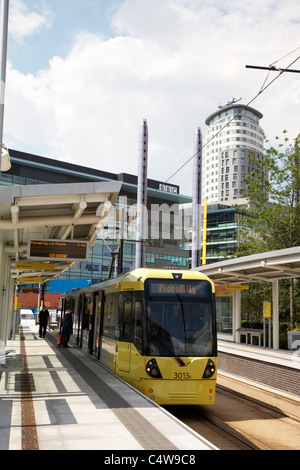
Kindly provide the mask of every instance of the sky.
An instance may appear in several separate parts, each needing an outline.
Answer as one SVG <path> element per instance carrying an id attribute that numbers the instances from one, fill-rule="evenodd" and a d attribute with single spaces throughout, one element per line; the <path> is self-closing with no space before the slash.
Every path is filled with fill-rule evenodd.
<path id="1" fill-rule="evenodd" d="M 148 177 L 180 186 L 180 193 L 192 195 L 192 162 L 194 134 L 198 126 L 204 135 L 206 118 L 233 97 L 242 99 L 239 103 L 246 104 L 255 98 L 251 105 L 263 114 L 262 125 L 270 144 L 286 129 L 291 140 L 300 133 L 300 73 L 283 73 L 266 90 L 258 94 L 263 84 L 269 84 L 279 73 L 248 69 L 244 65 L 289 67 L 300 70 L 300 9 L 298 0 L 249 0 L 245 1 L 219 0 L 10 0 L 4 121 L 4 142 L 9 148 L 110 172 L 138 174 L 139 132 L 143 119 L 147 119 L 149 135 Z"/>

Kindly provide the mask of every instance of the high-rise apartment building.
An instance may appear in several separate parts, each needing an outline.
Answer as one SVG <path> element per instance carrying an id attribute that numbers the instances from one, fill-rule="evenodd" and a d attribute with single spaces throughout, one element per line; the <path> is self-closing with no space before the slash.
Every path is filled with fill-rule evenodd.
<path id="1" fill-rule="evenodd" d="M 208 203 L 221 203 L 230 205 L 234 203 L 238 204 L 243 202 L 241 199 L 240 189 L 244 189 L 244 184 L 243 179 L 251 172 L 253 163 L 250 158 L 259 159 L 263 158 L 264 141 L 262 128 L 260 126 L 259 122 L 263 115 L 258 111 L 252 107 L 239 104 L 234 99 L 223 106 L 219 105 L 219 109 L 208 117 L 205 122 L 208 127 L 204 134 L 202 171 L 203 177 L 202 185 L 203 189 L 203 197 L 207 197 Z"/>

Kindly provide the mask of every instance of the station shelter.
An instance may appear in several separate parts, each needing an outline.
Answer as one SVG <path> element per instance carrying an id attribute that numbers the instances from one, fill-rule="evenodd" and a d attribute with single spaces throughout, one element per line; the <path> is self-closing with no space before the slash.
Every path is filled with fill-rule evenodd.
<path id="1" fill-rule="evenodd" d="M 46 281 L 54 279 L 73 266 L 76 261 L 88 259 L 89 247 L 95 244 L 98 233 L 107 221 L 109 209 L 116 203 L 122 183 L 118 182 L 98 182 L 12 186 L 0 188 L 0 341 L 6 343 L 9 338 L 15 334 L 17 326 L 17 312 L 20 306 L 18 302 L 18 286 L 30 283 L 38 283 L 42 286 Z"/>
<path id="2" fill-rule="evenodd" d="M 224 317 L 230 325 L 231 335 L 218 335 L 219 339 L 240 343 L 241 339 L 241 291 L 238 287 L 246 286 L 250 282 L 264 283 L 267 282 L 272 284 L 272 307 L 271 311 L 272 319 L 272 339 L 273 349 L 279 350 L 279 298 L 278 281 L 281 279 L 291 279 L 300 277 L 300 246 L 268 252 L 232 259 L 198 267 L 195 269 L 202 272 L 215 282 L 217 293 L 224 300 L 220 306 L 225 309 L 225 313 Z M 226 302 L 226 295 L 230 295 L 232 299 L 231 303 Z M 232 308 L 229 312 L 229 304 Z M 216 300 L 220 302 L 220 298 Z"/>

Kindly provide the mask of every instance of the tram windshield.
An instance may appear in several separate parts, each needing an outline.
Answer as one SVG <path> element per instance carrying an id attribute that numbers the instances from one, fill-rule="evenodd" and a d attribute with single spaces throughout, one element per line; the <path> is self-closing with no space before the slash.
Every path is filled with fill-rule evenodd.
<path id="1" fill-rule="evenodd" d="M 215 354 L 215 310 L 213 306 L 213 302 L 211 284 L 207 281 L 203 280 L 199 281 L 190 281 L 148 280 L 147 299 L 147 347 L 149 355 L 164 356 L 170 356 L 203 357 Z"/>

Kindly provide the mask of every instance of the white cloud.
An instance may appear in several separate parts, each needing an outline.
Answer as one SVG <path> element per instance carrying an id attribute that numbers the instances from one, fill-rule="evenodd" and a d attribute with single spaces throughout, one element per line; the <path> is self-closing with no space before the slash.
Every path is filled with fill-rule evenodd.
<path id="1" fill-rule="evenodd" d="M 48 69 L 34 76 L 24 75 L 10 67 L 8 71 L 5 122 L 6 144 L 18 143 L 18 150 L 30 151 L 32 145 L 42 148 L 47 143 L 47 156 L 63 159 L 108 171 L 137 173 L 139 128 L 143 118 L 147 118 L 149 130 L 149 177 L 165 181 L 192 155 L 195 128 L 200 125 L 205 130 L 205 118 L 217 109 L 217 104 L 242 95 L 244 105 L 257 93 L 266 75 L 264 72 L 245 69 L 246 64 L 267 65 L 299 46 L 296 42 L 299 14 L 296 0 L 278 1 L 264 0 L 248 2 L 181 0 L 125 0 L 111 20 L 116 36 L 106 41 L 99 36 L 86 33 L 79 34 L 68 57 L 52 57 Z M 294 135 L 299 132 L 299 102 L 295 98 L 299 90 L 291 73 L 280 78 L 252 104 L 265 115 L 261 123 L 270 138 L 286 128 Z M 183 193 L 191 194 L 192 164 L 190 163 L 170 182 L 181 185 Z M 299 50 L 278 65 L 286 65 L 299 54 Z"/>
<path id="2" fill-rule="evenodd" d="M 30 11 L 26 3 L 21 0 L 14 0 L 10 2 L 9 19 L 9 31 L 15 41 L 20 42 L 26 37 L 35 34 L 40 31 L 41 28 L 45 27 L 50 28 L 52 20 L 52 15 L 49 8 L 45 7 L 45 5 L 39 5 L 41 12 Z"/>

